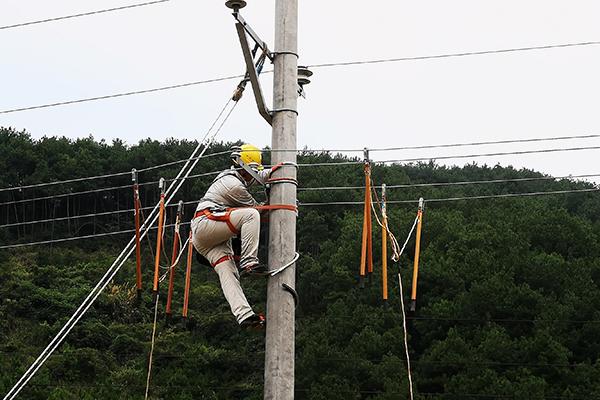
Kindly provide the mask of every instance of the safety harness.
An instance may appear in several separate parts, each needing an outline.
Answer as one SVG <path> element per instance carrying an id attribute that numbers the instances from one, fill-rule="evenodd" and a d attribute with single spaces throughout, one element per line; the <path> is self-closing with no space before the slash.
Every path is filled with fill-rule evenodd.
<path id="1" fill-rule="evenodd" d="M 272 204 L 268 205 L 260 205 L 249 207 L 238 207 L 228 208 L 221 206 L 215 206 L 196 211 L 193 218 L 204 217 L 210 220 L 226 223 L 230 231 L 235 235 L 239 235 L 238 231 L 232 223 L 230 218 L 231 212 L 238 209 L 253 208 L 260 211 L 283 210 L 292 211 L 297 213 L 298 209 L 297 205 L 281 204 Z M 270 175 L 280 168 L 287 165 L 292 166 L 298 166 L 294 163 L 284 162 L 277 164 L 272 167 L 267 180 L 263 181 L 257 172 L 251 166 L 246 164 L 242 161 L 239 153 L 236 148 L 232 154 L 233 161 L 242 169 L 251 175 L 254 180 L 268 189 L 269 185 L 281 183 L 292 183 L 297 185 L 296 179 L 292 178 L 271 178 Z M 213 184 L 219 180 L 226 176 L 234 176 L 245 184 L 244 180 L 241 178 L 236 169 L 231 169 L 220 174 L 213 180 Z M 239 259 L 238 256 L 227 255 L 220 258 L 211 264 L 213 268 L 223 262 Z M 202 198 L 205 200 L 215 202 L 207 198 Z"/>
<path id="2" fill-rule="evenodd" d="M 234 235 L 239 235 L 239 233 L 235 227 L 231 222 L 230 218 L 231 212 L 240 209 L 253 208 L 259 211 L 284 210 L 296 212 L 298 211 L 297 206 L 285 204 L 273 204 L 271 205 L 262 205 L 250 207 L 243 207 L 227 208 L 224 210 L 217 210 L 220 215 L 214 215 L 214 208 L 208 208 L 198 211 L 194 214 L 194 218 L 196 218 L 204 216 L 210 220 L 222 222 L 226 223 L 228 227 Z M 227 255 L 218 259 L 218 260 L 211 264 L 213 268 L 223 262 L 231 260 L 236 260 L 236 256 Z"/>

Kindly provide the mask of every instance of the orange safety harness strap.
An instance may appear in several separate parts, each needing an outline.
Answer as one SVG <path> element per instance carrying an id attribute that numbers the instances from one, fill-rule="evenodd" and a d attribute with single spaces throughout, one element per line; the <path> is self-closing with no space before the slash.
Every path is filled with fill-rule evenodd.
<path id="1" fill-rule="evenodd" d="M 218 260 L 211 264 L 213 268 L 214 268 L 221 263 L 232 260 L 235 260 L 234 256 L 230 255 L 226 255 L 218 259 Z"/>
<path id="2" fill-rule="evenodd" d="M 251 207 L 246 207 L 226 208 L 224 215 L 215 215 L 208 209 L 199 210 L 194 214 L 194 218 L 205 216 L 211 220 L 225 222 L 234 234 L 238 235 L 239 233 L 230 220 L 230 215 L 232 211 L 240 209 L 253 208 L 261 211 L 284 210 L 297 212 L 298 207 L 294 205 L 282 204 L 273 204 L 269 205 L 262 205 Z M 213 268 L 223 262 L 230 260 L 236 261 L 236 256 L 228 255 L 218 258 L 218 260 L 211 264 Z"/>
<path id="3" fill-rule="evenodd" d="M 237 230 L 231 223 L 229 219 L 231 212 L 235 210 L 249 208 L 253 208 L 259 211 L 285 210 L 290 211 L 297 212 L 299 208 L 295 205 L 283 204 L 273 204 L 269 205 L 261 205 L 250 207 L 241 207 L 227 208 L 224 215 L 215 215 L 208 209 L 199 210 L 194 214 L 194 218 L 205 216 L 211 220 L 220 221 L 226 222 L 232 232 L 238 234 Z"/>
<path id="4" fill-rule="evenodd" d="M 232 233 L 238 235 L 239 233 L 235 227 L 230 220 L 231 209 L 226 209 L 224 215 L 215 215 L 208 209 L 198 210 L 194 215 L 194 218 L 205 216 L 209 219 L 216 221 L 225 222 Z"/>

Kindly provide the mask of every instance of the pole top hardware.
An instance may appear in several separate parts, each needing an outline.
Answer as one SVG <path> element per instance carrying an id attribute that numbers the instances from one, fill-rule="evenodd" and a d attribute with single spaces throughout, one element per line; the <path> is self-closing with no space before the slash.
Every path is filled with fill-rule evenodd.
<path id="1" fill-rule="evenodd" d="M 234 10 L 234 11 L 238 11 L 240 8 L 244 8 L 247 4 L 248 3 L 244 0 L 227 0 L 225 3 L 226 7 L 227 7 Z"/>
<path id="2" fill-rule="evenodd" d="M 419 199 L 418 207 L 420 211 L 423 211 L 424 207 L 424 200 L 422 197 L 420 198 Z"/>
<path id="3" fill-rule="evenodd" d="M 363 151 L 364 157 L 364 162 L 365 164 L 369 164 L 370 163 L 369 154 L 369 149 L 365 147 Z"/>
<path id="4" fill-rule="evenodd" d="M 309 79 L 313 74 L 314 73 L 307 68 L 309 67 L 303 66 L 298 66 L 298 85 L 303 86 L 311 83 L 311 80 Z"/>
<path id="5" fill-rule="evenodd" d="M 177 214 L 180 214 L 178 215 L 183 216 L 184 212 L 184 203 L 181 199 L 178 203 Z"/>
<path id="6" fill-rule="evenodd" d="M 159 188 L 164 194 L 165 182 L 164 177 L 163 179 L 162 176 L 159 180 Z"/>
<path id="7" fill-rule="evenodd" d="M 314 73 L 307 68 L 309 67 L 303 66 L 298 66 L 297 72 L 298 78 L 297 77 L 298 87 L 298 94 L 304 98 L 306 97 L 305 95 L 304 86 L 310 84 L 311 82 L 310 78 L 313 74 Z"/>
<path id="8" fill-rule="evenodd" d="M 138 178 L 137 171 L 134 167 L 131 172 L 132 174 L 132 182 L 137 183 Z"/>

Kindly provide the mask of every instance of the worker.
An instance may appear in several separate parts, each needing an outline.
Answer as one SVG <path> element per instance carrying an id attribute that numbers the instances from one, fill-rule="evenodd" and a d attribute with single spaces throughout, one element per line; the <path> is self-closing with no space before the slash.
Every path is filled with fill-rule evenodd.
<path id="1" fill-rule="evenodd" d="M 260 230 L 260 214 L 254 206 L 260 205 L 249 192 L 248 188 L 257 181 L 264 183 L 271 171 L 263 168 L 261 150 L 250 144 L 244 144 L 232 153 L 232 168 L 223 171 L 216 177 L 199 203 L 191 225 L 194 247 L 210 264 L 218 275 L 224 295 L 237 321 L 242 328 L 264 328 L 266 322 L 263 314 L 256 314 L 248 303 L 239 281 L 240 274 L 265 274 L 268 269 L 257 258 Z M 241 237 L 241 251 L 238 268 L 235 261 L 231 240 L 235 236 Z"/>

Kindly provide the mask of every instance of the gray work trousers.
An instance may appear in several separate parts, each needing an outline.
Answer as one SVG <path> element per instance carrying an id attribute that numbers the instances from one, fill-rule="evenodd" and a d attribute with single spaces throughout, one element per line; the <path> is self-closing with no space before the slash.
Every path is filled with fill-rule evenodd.
<path id="1" fill-rule="evenodd" d="M 193 242 L 195 249 L 207 259 L 212 265 L 225 256 L 233 256 L 231 238 L 236 235 L 224 221 L 215 221 L 203 216 L 193 219 L 191 223 Z M 230 222 L 240 234 L 242 247 L 240 262 L 241 267 L 259 262 L 257 257 L 260 231 L 260 216 L 258 210 L 251 208 L 244 208 L 231 211 L 230 216 Z M 254 313 L 245 296 L 239 281 L 239 273 L 234 261 L 230 259 L 217 264 L 214 268 L 219 277 L 223 293 L 230 306 L 232 312 L 238 323 L 249 317 Z"/>

